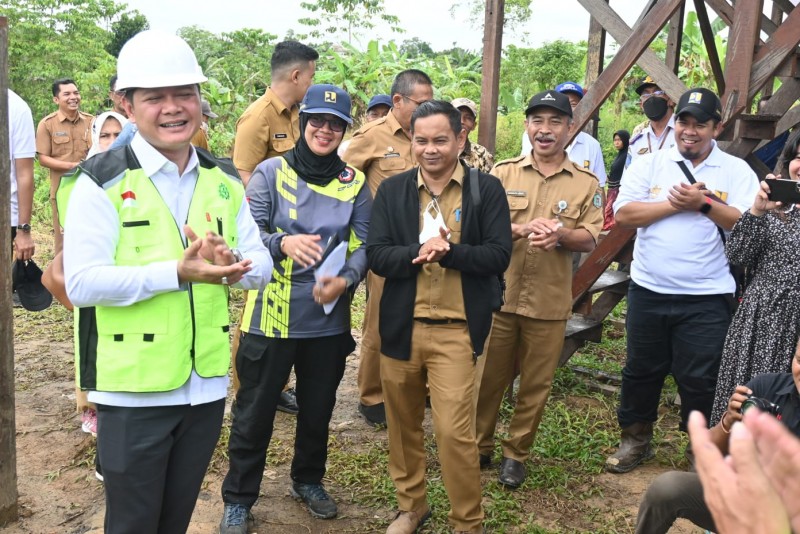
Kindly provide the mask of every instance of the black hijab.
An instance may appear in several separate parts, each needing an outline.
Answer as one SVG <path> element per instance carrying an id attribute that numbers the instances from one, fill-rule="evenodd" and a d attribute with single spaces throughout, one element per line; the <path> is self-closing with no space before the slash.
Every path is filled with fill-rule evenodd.
<path id="1" fill-rule="evenodd" d="M 326 156 L 319 156 L 312 151 L 306 142 L 304 133 L 308 123 L 309 114 L 301 113 L 299 118 L 301 135 L 293 148 L 282 156 L 291 168 L 297 173 L 298 177 L 310 184 L 325 186 L 344 171 L 346 164 L 339 156 L 336 149 Z"/>
<path id="2" fill-rule="evenodd" d="M 617 155 L 611 165 L 608 183 L 609 187 L 619 187 L 621 179 L 626 163 L 630 137 L 630 133 L 626 130 L 619 130 L 614 133 L 614 136 L 618 136 L 623 143 L 623 147 L 619 150 Z"/>

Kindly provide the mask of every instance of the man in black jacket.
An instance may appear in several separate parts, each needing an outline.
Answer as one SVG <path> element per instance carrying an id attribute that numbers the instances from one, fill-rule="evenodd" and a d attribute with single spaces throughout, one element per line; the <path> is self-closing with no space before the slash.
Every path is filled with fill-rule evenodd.
<path id="1" fill-rule="evenodd" d="M 388 422 L 390 471 L 396 487 L 399 511 L 387 534 L 413 533 L 430 515 L 425 492 L 425 459 L 423 423 L 427 380 L 430 390 L 433 417 L 444 483 L 452 507 L 448 517 L 456 532 L 481 532 L 483 517 L 478 456 L 473 425 L 475 364 L 482 351 L 491 326 L 492 311 L 501 305 L 500 275 L 507 268 L 512 248 L 509 211 L 502 186 L 495 177 L 482 173 L 474 176 L 457 160 L 466 140 L 459 111 L 445 101 L 432 101 L 421 104 L 411 117 L 412 148 L 419 167 L 387 179 L 379 186 L 374 203 L 367 246 L 370 269 L 387 279 L 380 305 L 381 373 Z"/>

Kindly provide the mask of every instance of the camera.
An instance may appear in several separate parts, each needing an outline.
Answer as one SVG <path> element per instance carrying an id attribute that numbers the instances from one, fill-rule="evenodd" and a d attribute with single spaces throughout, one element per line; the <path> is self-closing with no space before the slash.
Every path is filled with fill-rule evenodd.
<path id="1" fill-rule="evenodd" d="M 776 417 L 780 416 L 781 410 L 779 405 L 758 397 L 750 396 L 742 404 L 739 412 L 743 414 L 748 410 L 754 406 L 763 412 L 769 413 Z"/>

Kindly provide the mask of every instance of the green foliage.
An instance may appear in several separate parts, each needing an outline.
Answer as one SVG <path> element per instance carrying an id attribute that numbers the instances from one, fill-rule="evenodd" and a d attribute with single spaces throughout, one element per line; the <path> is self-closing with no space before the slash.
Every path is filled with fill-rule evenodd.
<path id="1" fill-rule="evenodd" d="M 400 21 L 398 17 L 387 12 L 384 6 L 383 0 L 318 0 L 314 2 L 301 2 L 300 6 L 309 12 L 310 16 L 299 19 L 298 22 L 310 28 L 309 36 L 315 38 L 338 36 L 346 29 L 347 42 L 351 44 L 354 30 L 369 30 L 375 27 L 377 21 L 381 21 L 389 25 L 391 31 L 399 33 L 404 32 L 398 25 Z"/>
<path id="2" fill-rule="evenodd" d="M 511 29 L 516 28 L 528 21 L 532 13 L 531 8 L 531 4 L 532 0 L 506 0 L 504 6 L 504 29 Z M 460 0 L 453 3 L 450 9 L 450 13 L 454 15 L 464 9 L 468 9 L 473 26 L 482 30 L 485 18 L 484 14 L 486 8 L 486 4 L 485 0 Z"/>
<path id="3" fill-rule="evenodd" d="M 715 87 L 710 59 L 703 39 L 696 13 L 692 11 L 686 13 L 685 23 L 681 45 L 681 54 L 678 75 L 688 87 Z M 711 25 L 717 52 L 720 58 L 725 58 L 727 40 L 719 33 L 728 28 L 721 19 L 717 18 Z"/>
<path id="4" fill-rule="evenodd" d="M 422 41 L 417 37 L 404 40 L 399 47 L 400 52 L 409 58 L 426 57 L 431 58 L 435 56 L 435 53 L 428 42 Z"/>
<path id="5" fill-rule="evenodd" d="M 118 57 L 121 49 L 128 40 L 135 35 L 150 28 L 149 23 L 144 15 L 135 10 L 132 14 L 123 13 L 118 20 L 111 24 L 111 39 L 105 46 L 106 51 L 114 57 Z"/>
<path id="6" fill-rule="evenodd" d="M 0 15 L 9 18 L 9 84 L 30 106 L 36 121 L 53 110 L 52 95 L 50 87 L 53 80 L 63 77 L 75 79 L 82 94 L 84 110 L 92 112 L 105 108 L 108 80 L 115 71 L 115 60 L 104 48 L 111 39 L 111 32 L 107 30 L 125 11 L 124 4 L 118 4 L 111 0 L 6 0 L 0 8 Z"/>

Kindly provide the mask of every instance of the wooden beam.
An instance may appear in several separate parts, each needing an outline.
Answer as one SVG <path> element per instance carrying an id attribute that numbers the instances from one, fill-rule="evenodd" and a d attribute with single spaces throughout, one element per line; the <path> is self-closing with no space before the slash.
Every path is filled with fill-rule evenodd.
<path id="1" fill-rule="evenodd" d="M 756 94 L 770 79 L 788 57 L 794 55 L 800 40 L 800 9 L 794 9 L 764 45 L 760 47 L 753 57 L 751 70 L 749 74 L 749 86 L 748 99 L 754 98 Z"/>
<path id="2" fill-rule="evenodd" d="M 478 142 L 485 147 L 491 153 L 495 153 L 495 148 L 499 86 L 500 62 L 501 58 L 505 0 L 486 0 L 483 46 L 482 73 L 481 102 Z"/>
<path id="3" fill-rule="evenodd" d="M 706 2 L 728 26 L 732 26 L 734 18 L 734 7 L 725 0 L 705 0 Z M 761 29 L 770 36 L 777 28 L 777 27 L 767 16 L 760 12 L 761 24 Z"/>
<path id="4" fill-rule="evenodd" d="M 611 92 L 615 88 L 645 51 L 661 30 L 678 9 L 683 0 L 663 0 L 656 3 L 653 7 L 636 27 L 629 38 L 620 40 L 615 36 L 615 41 L 624 42 L 611 62 L 598 77 L 593 86 L 592 90 L 587 93 L 574 111 L 575 119 L 571 130 L 572 136 L 576 135 L 588 120 L 599 108 Z M 578 0 L 594 16 L 600 20 L 603 14 L 607 20 L 610 9 L 612 17 L 616 15 L 603 0 Z M 674 74 L 669 71 L 664 64 L 660 63 L 668 73 L 668 77 L 674 78 Z M 608 24 L 602 24 L 613 35 Z M 659 86 L 662 83 L 659 77 Z"/>
<path id="5" fill-rule="evenodd" d="M 685 3 L 682 3 L 678 10 L 669 22 L 669 30 L 667 38 L 666 55 L 666 66 L 677 76 L 680 63 L 680 59 L 684 19 Z"/>
<path id="6" fill-rule="evenodd" d="M 795 7 L 790 0 L 773 0 L 774 7 L 779 8 L 784 12 L 788 14 L 792 11 Z"/>
<path id="7" fill-rule="evenodd" d="M 717 88 L 718 95 L 724 94 L 725 88 L 724 73 L 721 64 L 718 51 L 716 47 L 715 37 L 713 32 L 704 0 L 694 0 L 695 9 L 706 49 L 708 54 Z"/>
<path id="8" fill-rule="evenodd" d="M 725 92 L 721 96 L 723 112 L 722 122 L 727 123 L 745 109 L 749 103 L 750 73 L 759 31 L 759 18 L 763 5 L 763 0 L 738 0 L 735 7 L 733 25 L 730 29 L 727 49 L 725 69 Z"/>
<path id="9" fill-rule="evenodd" d="M 591 17 L 590 22 L 588 40 L 586 73 L 584 82 L 587 89 L 591 86 L 603 70 L 604 63 L 605 49 L 606 33 L 599 21 L 595 17 Z M 591 119 L 585 130 L 591 135 L 596 138 L 598 134 L 598 120 Z M 607 4 L 609 0 L 604 0 Z"/>
<path id="10" fill-rule="evenodd" d="M 770 19 L 779 27 L 783 19 L 783 12 L 777 4 L 773 2 Z M 767 81 L 761 91 L 761 97 L 762 99 L 770 97 L 773 91 L 774 81 L 774 76 L 771 76 Z"/>
<path id="11" fill-rule="evenodd" d="M 636 63 L 646 71 L 675 102 L 688 88 L 665 64 L 650 48 L 644 50 Z M 579 0 L 589 13 L 598 20 L 612 38 L 618 43 L 625 43 L 635 34 L 631 29 L 617 13 L 602 0 Z"/>
<path id="12" fill-rule="evenodd" d="M 13 318 L 11 298 L 12 292 L 10 268 L 5 268 L 0 275 L 0 521 L 0 527 L 18 519 L 18 497 L 16 468 L 15 419 L 15 384 L 13 330 Z M 8 19 L 0 16 L 0 206 L 10 206 L 10 162 L 8 99 Z M 11 266 L 11 248 L 10 233 L 6 230 L 0 238 L 0 265 Z M 0 227 L 7 229 L 10 227 L 10 211 L 3 208 L 0 212 Z"/>

